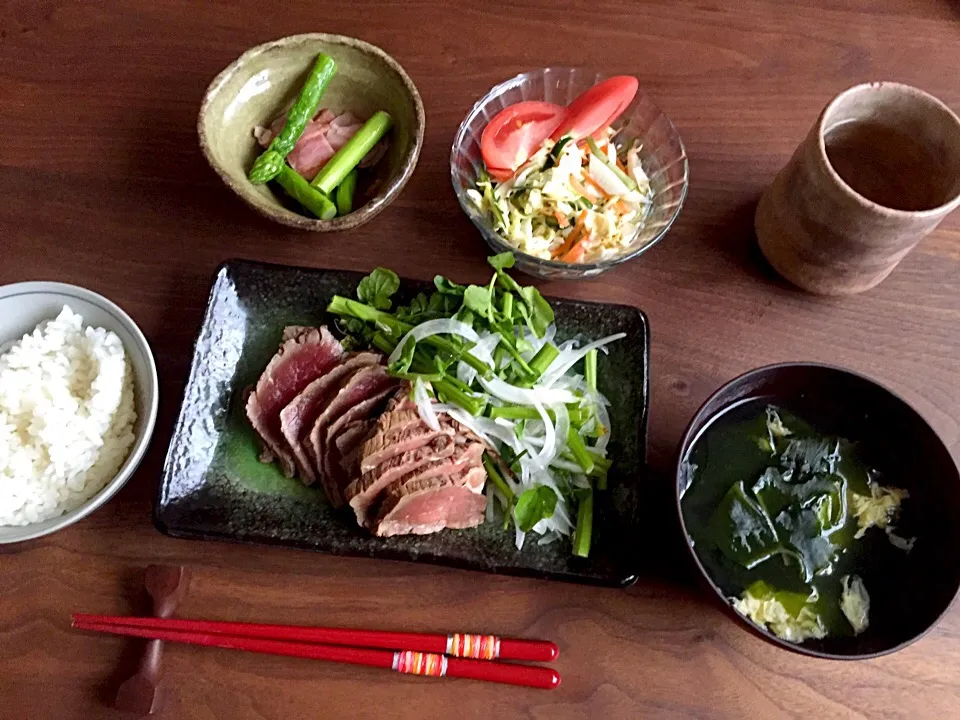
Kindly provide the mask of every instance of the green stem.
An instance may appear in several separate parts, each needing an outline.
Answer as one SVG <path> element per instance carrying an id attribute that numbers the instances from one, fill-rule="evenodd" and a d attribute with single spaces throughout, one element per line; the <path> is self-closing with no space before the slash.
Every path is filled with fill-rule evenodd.
<path id="1" fill-rule="evenodd" d="M 321 169 L 311 183 L 316 188 L 327 194 L 331 193 L 360 162 L 392 126 L 392 118 L 386 112 L 378 111 L 361 127 Z"/>
<path id="2" fill-rule="evenodd" d="M 337 208 L 324 194 L 312 187 L 303 177 L 284 162 L 275 178 L 282 188 L 302 206 L 317 217 L 323 220 L 329 220 L 336 216 Z"/>
<path id="3" fill-rule="evenodd" d="M 490 408 L 489 415 L 492 419 L 500 418 L 518 420 L 537 420 L 541 419 L 539 414 L 536 408 L 525 406 L 499 406 Z M 581 425 L 587 418 L 584 409 L 575 406 L 573 407 L 568 406 L 568 412 L 572 425 Z M 555 413 L 551 410 L 547 408 L 547 413 L 553 421 L 556 421 Z"/>
<path id="4" fill-rule="evenodd" d="M 571 424 L 568 431 L 567 438 L 567 445 L 575 461 L 581 468 L 585 474 L 590 474 L 596 465 L 592 455 L 587 451 L 585 443 L 577 431 L 575 427 Z"/>
<path id="5" fill-rule="evenodd" d="M 603 472 L 596 476 L 597 482 L 597 490 L 607 490 L 607 472 L 604 470 Z"/>
<path id="6" fill-rule="evenodd" d="M 336 189 L 336 203 L 338 215 L 343 216 L 349 214 L 353 209 L 353 202 L 357 181 L 358 171 L 355 167 L 344 179 Z"/>
<path id="7" fill-rule="evenodd" d="M 559 349 L 551 343 L 545 343 L 532 359 L 529 364 L 534 375 L 534 379 L 540 378 L 553 361 L 559 356 Z"/>
<path id="8" fill-rule="evenodd" d="M 515 500 L 515 496 L 500 472 L 495 463 L 490 457 L 488 453 L 483 453 L 483 464 L 488 476 L 494 484 L 507 499 L 508 507 L 512 506 Z"/>
<path id="9" fill-rule="evenodd" d="M 592 488 L 586 490 L 579 504 L 577 516 L 577 523 L 573 540 L 573 554 L 579 557 L 588 557 L 591 548 L 593 513 L 593 493 Z"/>
<path id="10" fill-rule="evenodd" d="M 589 350 L 585 357 L 585 381 L 588 387 L 596 393 L 597 388 L 597 363 L 598 353 L 596 348 Z"/>
<path id="11" fill-rule="evenodd" d="M 514 300 L 513 294 L 509 292 L 504 292 L 502 298 L 502 310 L 505 320 L 512 321 Z"/>

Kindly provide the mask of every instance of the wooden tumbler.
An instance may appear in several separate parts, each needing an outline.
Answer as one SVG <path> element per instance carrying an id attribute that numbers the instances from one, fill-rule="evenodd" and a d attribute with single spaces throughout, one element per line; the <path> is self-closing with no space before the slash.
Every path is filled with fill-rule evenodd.
<path id="1" fill-rule="evenodd" d="M 755 216 L 755 227 L 761 251 L 777 272 L 797 286 L 814 293 L 832 295 L 858 293 L 876 286 L 893 271 L 902 258 L 951 211 L 960 205 L 960 120 L 945 104 L 919 89 L 896 83 L 878 82 L 854 86 L 831 101 L 794 155 L 763 194 Z"/>

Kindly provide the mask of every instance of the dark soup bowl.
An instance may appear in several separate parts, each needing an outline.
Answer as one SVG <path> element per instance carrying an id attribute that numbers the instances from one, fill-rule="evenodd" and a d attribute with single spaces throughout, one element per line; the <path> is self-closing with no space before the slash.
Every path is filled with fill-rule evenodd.
<path id="1" fill-rule="evenodd" d="M 947 611 L 960 587 L 960 475 L 948 449 L 921 415 L 895 394 L 864 376 L 835 367 L 804 362 L 761 367 L 730 381 L 710 397 L 694 416 L 683 438 L 676 466 L 678 515 L 693 559 L 718 598 L 745 626 L 771 642 L 803 654 L 830 659 L 863 659 L 891 653 L 924 636 Z"/>

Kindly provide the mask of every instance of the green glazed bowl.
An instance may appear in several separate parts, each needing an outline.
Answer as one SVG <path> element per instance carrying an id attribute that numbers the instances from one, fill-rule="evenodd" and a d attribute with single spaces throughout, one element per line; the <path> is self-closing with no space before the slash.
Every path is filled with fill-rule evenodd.
<path id="1" fill-rule="evenodd" d="M 380 48 L 354 38 L 320 33 L 311 33 L 287 37 L 251 48 L 222 71 L 208 87 L 200 110 L 198 126 L 200 145 L 209 163 L 231 189 L 260 214 L 285 225 L 306 230 L 325 232 L 352 229 L 371 220 L 396 198 L 414 171 L 423 140 L 425 116 L 418 90 L 400 65 Z M 374 169 L 378 175 L 376 195 L 349 214 L 326 221 L 293 210 L 294 204 L 275 193 L 272 185 L 252 185 L 246 175 L 261 150 L 252 132 L 257 125 L 268 126 L 296 97 L 316 56 L 323 51 L 337 62 L 338 70 L 319 104 L 336 112 L 351 110 L 364 118 L 385 109 L 395 121 L 389 136 L 389 151 Z"/>

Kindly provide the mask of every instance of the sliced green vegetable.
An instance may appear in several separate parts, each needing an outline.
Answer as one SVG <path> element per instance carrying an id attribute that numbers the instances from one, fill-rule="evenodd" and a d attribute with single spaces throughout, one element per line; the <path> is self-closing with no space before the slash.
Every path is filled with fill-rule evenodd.
<path id="1" fill-rule="evenodd" d="M 355 167 L 344 179 L 336 189 L 336 203 L 339 217 L 349 214 L 353 209 L 353 201 L 356 188 L 358 171 Z"/>
<path id="2" fill-rule="evenodd" d="M 319 191 L 309 185 L 306 180 L 282 160 L 282 166 L 277 174 L 273 177 L 288 194 L 307 210 L 322 220 L 329 220 L 336 216 L 337 210 L 333 202 Z"/>
<path id="3" fill-rule="evenodd" d="M 585 383 L 589 389 L 595 392 L 597 391 L 597 365 L 598 353 L 596 347 L 587 353 L 584 359 L 585 363 L 584 372 Z"/>
<path id="4" fill-rule="evenodd" d="M 589 474 L 593 471 L 595 464 L 593 456 L 587 449 L 583 440 L 575 427 L 571 424 L 568 431 L 567 440 L 567 446 L 573 456 L 575 461 L 581 468 L 585 474 Z"/>
<path id="5" fill-rule="evenodd" d="M 586 140 L 591 153 L 623 182 L 630 191 L 638 191 L 638 186 L 635 180 L 621 170 L 615 163 L 611 162 L 608 156 L 600 150 L 593 138 L 588 136 Z"/>
<path id="6" fill-rule="evenodd" d="M 392 126 L 392 118 L 386 112 L 378 111 L 361 127 L 321 169 L 310 185 L 329 195 L 360 162 Z"/>
<path id="7" fill-rule="evenodd" d="M 253 184 L 263 184 L 279 176 L 284 167 L 287 155 L 292 151 L 308 123 L 315 114 L 320 100 L 330 81 L 336 73 L 337 67 L 332 58 L 322 53 L 317 58 L 294 104 L 289 111 L 283 128 L 273 140 L 267 150 L 257 158 L 248 176 Z M 319 217 L 322 216 L 297 198 L 301 204 Z"/>
<path id="8" fill-rule="evenodd" d="M 506 482 L 495 461 L 490 457 L 489 453 L 484 453 L 482 460 L 483 464 L 488 476 L 500 492 L 503 494 L 507 501 L 508 508 L 513 505 L 515 498 L 514 493 Z"/>
<path id="9" fill-rule="evenodd" d="M 593 509 L 594 501 L 592 489 L 586 488 L 579 491 L 579 502 L 577 514 L 577 522 L 573 539 L 573 555 L 580 557 L 588 557 L 592 541 Z"/>
<path id="10" fill-rule="evenodd" d="M 550 342 L 544 344 L 531 360 L 529 365 L 534 374 L 534 379 L 539 378 L 559 355 L 559 349 Z"/>
<path id="11" fill-rule="evenodd" d="M 548 156 L 543 166 L 543 170 L 546 170 L 556 166 L 564 147 L 572 140 L 572 136 L 564 136 L 555 143 Z"/>

